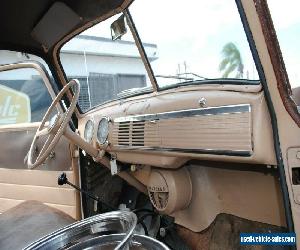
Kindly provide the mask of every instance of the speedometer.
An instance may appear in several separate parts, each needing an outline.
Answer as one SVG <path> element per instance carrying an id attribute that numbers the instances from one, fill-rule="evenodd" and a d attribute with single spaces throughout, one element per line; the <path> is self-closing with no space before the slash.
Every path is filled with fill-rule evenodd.
<path id="1" fill-rule="evenodd" d="M 92 120 L 88 120 L 86 123 L 84 133 L 84 138 L 89 144 L 91 141 L 93 136 L 94 130 L 94 122 Z"/>
<path id="2" fill-rule="evenodd" d="M 97 139 L 98 141 L 101 145 L 106 143 L 108 137 L 109 129 L 109 118 L 105 117 L 103 117 L 99 122 L 97 133 Z"/>

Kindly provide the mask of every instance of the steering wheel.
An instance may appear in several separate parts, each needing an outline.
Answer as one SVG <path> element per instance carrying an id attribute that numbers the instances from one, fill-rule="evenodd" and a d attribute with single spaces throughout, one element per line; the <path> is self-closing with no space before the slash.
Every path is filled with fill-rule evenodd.
<path id="1" fill-rule="evenodd" d="M 77 102 L 79 97 L 80 87 L 78 80 L 72 79 L 67 85 L 66 84 L 53 101 L 51 105 L 44 116 L 40 125 L 37 130 L 32 142 L 30 148 L 28 155 L 27 165 L 29 169 L 33 169 L 39 166 L 45 161 L 59 141 L 60 137 L 64 134 L 72 115 L 76 107 Z M 74 94 L 70 104 L 66 111 L 62 113 L 58 107 L 59 103 L 64 95 L 71 87 Z M 39 139 L 47 136 L 47 138 L 36 158 L 34 160 L 34 155 L 37 154 L 36 150 L 36 146 Z M 53 112 L 56 107 L 58 113 L 55 115 L 47 122 L 50 116 Z"/>

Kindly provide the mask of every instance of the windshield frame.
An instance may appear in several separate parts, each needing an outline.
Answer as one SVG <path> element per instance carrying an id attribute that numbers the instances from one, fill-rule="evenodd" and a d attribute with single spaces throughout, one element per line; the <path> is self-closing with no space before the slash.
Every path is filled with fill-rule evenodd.
<path id="1" fill-rule="evenodd" d="M 172 84 L 168 84 L 164 86 L 160 86 L 156 80 L 157 76 L 155 75 L 148 57 L 132 16 L 129 10 L 129 6 L 121 12 L 111 15 L 110 17 L 116 16 L 118 14 L 123 13 L 125 17 L 130 31 L 133 37 L 136 46 L 140 55 L 150 81 L 152 88 L 146 89 L 137 90 L 120 97 L 115 98 L 96 105 L 84 111 L 82 109 L 78 104 L 77 108 L 80 114 L 84 114 L 89 112 L 94 109 L 107 104 L 114 101 L 118 101 L 137 96 L 176 88 L 188 86 L 199 86 L 208 84 L 213 85 L 221 84 L 232 85 L 236 85 L 257 86 L 261 84 L 259 79 L 257 80 L 240 79 L 234 78 L 217 78 L 211 79 L 207 78 L 190 80 L 176 83 Z M 60 53 L 63 46 L 69 41 L 84 31 L 85 30 L 81 30 L 81 32 L 71 37 L 71 38 L 61 45 L 57 52 L 58 57 L 60 62 Z M 61 68 L 64 74 L 66 82 L 67 82 L 67 76 L 64 69 L 63 65 L 61 63 Z M 87 29 L 102 22 L 108 18 L 105 19 L 98 22 L 94 22 L 92 26 L 88 26 Z M 244 30 L 244 31 L 246 35 L 246 31 Z"/>
<path id="2" fill-rule="evenodd" d="M 137 29 L 134 22 L 129 10 L 129 8 L 125 9 L 123 12 L 124 16 L 125 15 L 127 22 L 127 23 L 132 34 L 136 45 L 140 54 L 145 67 L 152 86 L 154 92 L 157 92 L 159 88 L 157 81 L 152 68 L 146 52 L 140 37 Z"/>

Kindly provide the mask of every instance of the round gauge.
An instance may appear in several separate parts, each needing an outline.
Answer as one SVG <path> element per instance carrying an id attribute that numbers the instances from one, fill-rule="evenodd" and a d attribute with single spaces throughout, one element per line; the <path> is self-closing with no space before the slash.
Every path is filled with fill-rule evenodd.
<path id="1" fill-rule="evenodd" d="M 94 124 L 92 120 L 88 120 L 86 123 L 84 133 L 84 139 L 89 143 L 90 143 L 93 137 L 94 128 Z"/>
<path id="2" fill-rule="evenodd" d="M 108 135 L 109 131 L 109 119 L 107 117 L 103 117 L 99 122 L 97 134 L 97 138 L 99 143 L 102 144 L 104 144 L 107 140 Z"/>

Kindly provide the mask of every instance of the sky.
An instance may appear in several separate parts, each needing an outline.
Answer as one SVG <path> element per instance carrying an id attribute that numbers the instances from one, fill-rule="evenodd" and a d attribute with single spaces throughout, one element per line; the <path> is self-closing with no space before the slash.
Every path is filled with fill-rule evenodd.
<path id="1" fill-rule="evenodd" d="M 157 44 L 158 55 L 158 59 L 152 62 L 152 65 L 155 75 L 163 75 L 168 76 L 180 73 L 191 72 L 209 78 L 218 78 L 222 76 L 222 72 L 219 71 L 219 65 L 222 59 L 222 49 L 225 44 L 232 41 L 238 48 L 240 52 L 244 66 L 244 73 L 243 78 L 258 79 L 256 71 L 246 38 L 234 0 L 208 0 L 204 1 L 196 0 L 187 0 L 183 1 L 169 0 L 160 1 L 156 0 L 137 0 L 131 5 L 130 10 L 139 33 L 143 42 L 152 43 Z M 283 1 L 273 0 L 269 0 L 268 2 L 283 54 L 292 87 L 300 86 L 300 50 L 297 39 L 300 38 L 300 15 L 297 13 L 300 8 L 300 1 L 296 0 L 287 0 Z M 117 18 L 114 17 L 98 25 L 83 33 L 91 35 L 110 37 L 110 31 L 109 26 Z M 121 40 L 132 40 L 130 32 Z M 165 84 L 169 80 L 163 79 L 158 79 L 159 84 Z M 230 76 L 235 78 L 235 73 Z"/>

